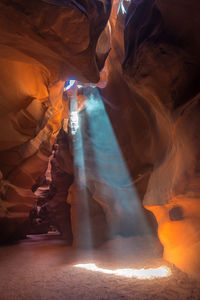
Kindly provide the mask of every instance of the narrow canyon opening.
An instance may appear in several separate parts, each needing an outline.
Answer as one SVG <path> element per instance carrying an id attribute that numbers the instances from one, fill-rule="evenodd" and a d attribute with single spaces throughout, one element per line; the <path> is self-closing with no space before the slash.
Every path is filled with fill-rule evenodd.
<path id="1" fill-rule="evenodd" d="M 199 299 L 200 261 L 200 171 L 199 154 L 200 138 L 199 134 L 200 118 L 199 94 L 200 82 L 199 38 L 200 24 L 199 14 L 200 4 L 198 0 L 86 0 L 2 0 L 0 4 L 0 79 L 0 296 L 1 300 L 28 299 L 176 299 Z"/>

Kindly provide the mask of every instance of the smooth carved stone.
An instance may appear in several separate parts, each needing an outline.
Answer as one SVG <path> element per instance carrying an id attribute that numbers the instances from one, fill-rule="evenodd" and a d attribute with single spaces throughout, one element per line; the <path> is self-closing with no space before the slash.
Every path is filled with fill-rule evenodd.
<path id="1" fill-rule="evenodd" d="M 181 207 L 177 206 L 173 207 L 169 212 L 170 220 L 172 221 L 176 221 L 183 220 L 184 216 L 183 218 L 183 211 Z"/>
<path id="2" fill-rule="evenodd" d="M 2 229 L 1 241 L 10 240 L 24 236 L 28 227 L 26 223 L 28 210 L 35 200 L 33 194 L 29 194 L 34 183 L 46 170 L 51 148 L 60 129 L 63 117 L 67 119 L 69 112 L 62 102 L 63 84 L 69 76 L 82 81 L 96 82 L 100 79 L 99 72 L 107 56 L 106 69 L 107 87 L 101 91 L 96 89 L 92 93 L 90 88 L 84 90 L 84 95 L 88 102 L 79 114 L 81 127 L 73 142 L 63 131 L 58 137 L 58 148 L 52 163 L 52 183 L 55 189 L 49 202 L 51 213 L 61 233 L 77 246 L 97 246 L 115 234 L 146 234 L 150 228 L 154 229 L 164 247 L 163 257 L 182 270 L 199 278 L 200 262 L 200 210 L 199 201 L 200 197 L 199 134 L 200 121 L 199 90 L 199 53 L 200 41 L 199 0 L 172 0 L 140 0 L 132 1 L 128 9 L 127 17 L 120 11 L 116 17 L 118 1 L 114 1 L 110 22 L 112 36 L 111 51 L 109 26 L 104 30 L 110 13 L 111 1 L 64 1 L 49 0 L 45 1 L 3 0 L 0 4 L 0 34 L 1 38 L 0 61 L 1 130 L 0 135 L 1 148 L 0 165 L 4 177 L 1 181 L 1 200 L 0 225 Z M 142 206 L 149 210 L 150 225 L 146 222 L 145 211 Z M 90 95 L 101 101 L 91 101 Z M 147 229 L 143 228 L 142 224 L 148 224 Z M 73 173 L 76 179 L 72 185 Z"/>
<path id="3" fill-rule="evenodd" d="M 152 19 L 152 10 L 139 10 L 138 18 L 133 14 L 147 2 L 145 1 L 134 1 L 129 8 L 127 23 L 125 43 L 126 55 L 126 66 L 130 72 L 122 75 L 121 66 L 123 59 L 123 50 L 121 46 L 123 39 L 123 16 L 119 16 L 117 21 L 121 20 L 120 24 L 116 22 L 115 32 L 112 38 L 112 49 L 108 58 L 107 65 L 109 71 L 107 87 L 101 92 L 106 100 L 106 107 L 120 146 L 131 175 L 135 182 L 136 190 L 143 190 L 143 205 L 154 214 L 158 225 L 158 236 L 164 248 L 164 258 L 168 260 L 184 271 L 199 278 L 200 263 L 199 254 L 200 250 L 199 237 L 200 228 L 199 217 L 199 129 L 199 58 L 195 55 L 199 41 L 196 34 L 199 29 L 199 21 L 186 25 L 190 19 L 191 11 L 196 15 L 199 5 L 198 1 L 193 1 L 189 7 L 187 1 L 173 1 L 167 2 L 159 0 L 157 1 L 148 1 L 146 7 L 160 9 L 159 18 Z M 109 102 L 121 109 L 119 113 L 110 107 Z M 151 29 L 155 29 L 155 38 L 151 39 Z M 164 31 L 159 32 L 161 23 L 164 23 Z M 189 30 L 192 26 L 191 40 L 189 36 Z M 144 26 L 152 23 L 154 27 Z M 172 207 L 179 207 L 177 210 Z"/>
<path id="4" fill-rule="evenodd" d="M 129 67 L 132 65 L 136 57 L 137 51 L 142 43 L 146 40 L 157 40 L 159 36 L 163 30 L 163 24 L 160 12 L 157 7 L 154 0 L 137 0 L 131 2 L 130 6 L 129 6 L 126 18 L 124 35 L 125 43 L 125 59 L 123 65 L 124 69 L 134 72 Z"/>
<path id="5" fill-rule="evenodd" d="M 111 1 L 82 1 L 81 5 L 74 1 L 67 1 L 68 5 L 60 6 L 58 1 L 53 3 L 36 0 L 25 1 L 17 0 L 6 1 L 2 0 L 0 4 L 0 34 L 1 38 L 0 57 L 0 73 L 1 77 L 0 92 L 0 165 L 4 178 L 14 190 L 7 192 L 1 202 L 0 214 L 4 219 L 4 240 L 13 238 L 20 228 L 20 221 L 28 218 L 28 209 L 34 205 L 34 196 L 27 196 L 27 205 L 24 204 L 24 195 L 28 195 L 36 181 L 46 170 L 48 163 L 48 157 L 51 153 L 53 144 L 60 129 L 63 116 L 63 88 L 65 80 L 70 76 L 87 81 L 99 81 L 99 68 L 103 66 L 106 56 L 98 58 L 99 53 L 96 52 L 96 45 L 109 17 L 111 6 Z M 9 226 L 10 221 L 13 229 L 6 232 L 6 226 Z M 103 40 L 109 38 L 106 31 Z M 105 52 L 109 50 L 109 42 Z M 67 166 L 68 170 L 73 168 Z"/>

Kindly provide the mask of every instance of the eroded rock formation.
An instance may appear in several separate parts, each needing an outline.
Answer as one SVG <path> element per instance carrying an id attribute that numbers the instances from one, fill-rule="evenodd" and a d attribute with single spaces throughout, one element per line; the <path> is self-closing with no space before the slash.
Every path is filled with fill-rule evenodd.
<path id="1" fill-rule="evenodd" d="M 164 1 L 134 1 L 130 7 L 125 21 L 125 61 L 124 59 L 123 49 L 118 49 L 123 37 L 123 26 L 117 25 L 113 43 L 113 47 L 107 63 L 110 70 L 108 84 L 103 93 L 109 101 L 120 103 L 123 108 L 120 124 L 126 124 L 122 129 L 116 124 L 119 119 L 119 114 L 115 117 L 110 113 L 111 119 L 125 157 L 127 157 L 132 176 L 140 172 L 143 176 L 138 180 L 146 191 L 143 202 L 144 206 L 153 212 L 158 222 L 158 235 L 164 247 L 164 257 L 175 264 L 183 270 L 198 277 L 200 270 L 199 248 L 200 244 L 200 231 L 198 178 L 199 142 L 198 134 L 199 120 L 199 88 L 200 84 L 199 69 L 199 59 L 196 54 L 199 41 L 195 32 L 200 26 L 198 17 L 199 5 L 196 0 L 189 4 L 184 1 L 174 1 L 168 4 Z M 146 172 L 151 174 L 147 185 L 142 181 Z M 189 23 L 189 17 L 192 12 L 196 25 Z M 125 142 L 124 134 L 125 127 L 127 131 L 126 138 L 129 134 L 129 144 Z M 123 61 L 124 72 L 122 73 L 120 66 Z M 188 29 L 194 26 L 190 36 Z M 116 60 L 121 61 L 117 66 Z M 115 91 L 111 87 L 115 85 Z"/>
<path id="2" fill-rule="evenodd" d="M 79 128 L 75 135 L 62 131 L 59 142 L 59 148 L 52 162 L 52 177 L 57 191 L 49 203 L 61 232 L 67 235 L 71 229 L 75 246 L 98 245 L 115 234 L 129 235 L 149 233 L 148 219 L 152 225 L 153 213 L 158 224 L 158 236 L 164 247 L 164 257 L 184 271 L 196 276 L 200 274 L 200 253 L 199 182 L 199 90 L 200 82 L 199 69 L 200 65 L 199 54 L 200 40 L 199 1 L 173 0 L 168 1 L 156 0 L 113 1 L 113 9 L 108 23 L 111 5 L 111 1 L 50 1 L 13 1 L 1 1 L 1 54 L 1 130 L 0 134 L 1 146 L 0 161 L 2 173 L 1 180 L 1 209 L 0 222 L 2 233 L 1 240 L 25 235 L 23 222 L 27 222 L 29 211 L 36 200 L 31 188 L 39 176 L 45 173 L 51 149 L 61 125 L 61 119 L 69 119 L 68 98 L 62 103 L 64 81 L 68 78 L 75 78 L 81 81 L 96 82 L 100 79 L 99 70 L 104 67 L 105 59 L 107 87 L 102 89 L 83 86 L 82 95 L 78 97 L 78 106 L 82 106 L 79 113 Z M 109 38 L 110 32 L 112 36 L 111 44 Z M 75 179 L 72 184 L 72 173 Z"/>
<path id="3" fill-rule="evenodd" d="M 98 64 L 103 64 L 105 57 L 95 52 L 98 39 L 106 24 L 111 6 L 109 1 L 103 2 L 84 1 L 81 7 L 74 5 L 75 1 L 65 1 L 60 6 L 59 1 L 26 1 L 12 0 L 10 1 L 1 1 L 0 5 L 1 41 L 0 51 L 1 55 L 0 65 L 1 79 L 0 89 L 1 101 L 1 127 L 0 138 L 1 148 L 0 160 L 3 177 L 2 181 L 1 218 L 1 240 L 9 240 L 18 237 L 17 231 L 21 232 L 17 225 L 23 224 L 28 217 L 30 209 L 34 205 L 35 197 L 31 189 L 37 178 L 45 172 L 52 146 L 61 126 L 62 114 L 63 109 L 62 100 L 64 81 L 70 76 L 89 81 L 99 81 L 99 71 Z M 23 235 L 27 232 L 27 226 L 22 226 Z"/>

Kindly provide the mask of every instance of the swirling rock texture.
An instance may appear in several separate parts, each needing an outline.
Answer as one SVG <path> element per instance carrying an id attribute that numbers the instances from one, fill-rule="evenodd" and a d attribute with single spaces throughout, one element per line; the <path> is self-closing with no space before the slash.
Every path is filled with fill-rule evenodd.
<path id="1" fill-rule="evenodd" d="M 0 2 L 0 45 L 1 58 L 0 63 L 1 81 L 0 85 L 1 109 L 0 153 L 1 183 L 1 213 L 0 217 L 1 241 L 10 240 L 24 236 L 27 231 L 27 220 L 30 209 L 34 205 L 36 198 L 30 189 L 38 178 L 46 170 L 51 149 L 61 125 L 63 107 L 62 100 L 64 82 L 70 75 L 81 80 L 98 81 L 99 77 L 98 64 L 103 64 L 104 57 L 95 52 L 98 39 L 107 22 L 111 5 L 109 0 L 104 2 L 98 1 L 82 1 L 83 3 L 76 1 L 34 1 L 8 0 Z"/>
<path id="2" fill-rule="evenodd" d="M 185 271 L 198 277 L 200 273 L 200 259 L 199 255 L 200 247 L 199 188 L 199 136 L 198 132 L 199 124 L 199 89 L 200 85 L 199 68 L 199 39 L 198 34 L 200 23 L 198 15 L 200 7 L 198 1 L 149 1 L 137 1 L 130 3 L 126 18 L 121 15 L 121 20 L 115 27 L 116 32 L 112 41 L 112 50 L 108 58 L 107 65 L 109 70 L 108 84 L 102 94 L 110 101 L 121 107 L 120 114 L 110 112 L 112 123 L 133 178 L 141 174 L 136 183 L 137 190 L 139 182 L 145 192 L 143 203 L 146 208 L 152 211 L 158 223 L 158 235 L 164 247 L 164 257 Z M 125 48 L 120 47 L 124 38 Z M 146 175 L 149 180 L 144 180 Z M 121 69 L 121 63 L 123 67 L 123 73 Z"/>
<path id="3" fill-rule="evenodd" d="M 29 211 L 36 198 L 30 190 L 38 177 L 46 171 L 49 155 L 64 116 L 62 101 L 63 83 L 68 78 L 76 78 L 81 81 L 95 82 L 99 81 L 99 70 L 103 67 L 106 58 L 106 67 L 107 87 L 102 89 L 83 88 L 83 98 L 84 105 L 79 115 L 80 122 L 77 134 L 61 133 L 58 150 L 52 162 L 52 177 L 57 187 L 57 193 L 50 201 L 50 205 L 60 227 L 60 231 L 69 236 L 69 231 L 73 233 L 74 245 L 81 246 L 93 244 L 98 245 L 115 234 L 129 235 L 148 232 L 144 215 L 152 222 L 152 213 L 158 224 L 158 236 L 164 248 L 164 257 L 181 269 L 195 276 L 200 276 L 200 264 L 199 171 L 199 87 L 200 79 L 199 72 L 200 24 L 199 15 L 200 5 L 198 0 L 173 0 L 168 1 L 156 0 L 113 1 L 113 9 L 107 26 L 111 5 L 110 1 L 91 1 L 87 0 L 73 1 L 22 1 L 1 1 L 0 7 L 1 37 L 1 81 L 0 85 L 1 105 L 1 150 L 0 161 L 2 173 L 1 180 L 1 215 L 0 224 L 3 232 L 2 239 L 6 240 L 10 237 L 19 237 L 25 235 L 23 223 L 27 221 Z M 75 178 L 68 193 L 68 188 L 72 181 L 72 172 Z M 110 42 L 108 36 L 111 32 L 112 37 L 110 54 Z M 142 208 L 141 202 L 151 214 Z M 68 220 L 71 213 L 71 224 Z M 65 215 L 68 221 L 64 224 Z"/>

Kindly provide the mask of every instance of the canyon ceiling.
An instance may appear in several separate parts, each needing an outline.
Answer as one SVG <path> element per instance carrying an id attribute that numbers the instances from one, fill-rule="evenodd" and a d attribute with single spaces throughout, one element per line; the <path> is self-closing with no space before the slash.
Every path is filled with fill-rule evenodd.
<path id="1" fill-rule="evenodd" d="M 184 271 L 198 277 L 200 273 L 200 108 L 200 35 L 200 0 L 137 0 L 133 1 L 89 0 L 28 0 L 1 0 L 0 5 L 0 194 L 0 241 L 3 243 L 25 237 L 29 233 L 30 211 L 34 208 L 37 198 L 35 191 L 40 185 L 49 163 L 51 167 L 51 182 L 48 205 L 52 221 L 69 243 L 73 242 L 74 246 L 86 246 L 89 234 L 93 245 L 97 246 L 116 234 L 126 235 L 145 234 L 148 227 L 157 234 L 163 247 L 163 257 Z M 81 92 L 77 95 L 80 121 L 78 133 L 73 136 L 62 128 L 63 120 L 69 118 L 69 96 L 64 91 L 65 82 L 73 77 L 84 85 Z"/>

